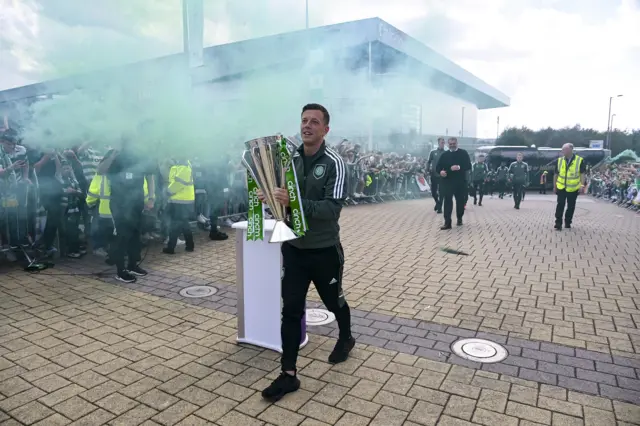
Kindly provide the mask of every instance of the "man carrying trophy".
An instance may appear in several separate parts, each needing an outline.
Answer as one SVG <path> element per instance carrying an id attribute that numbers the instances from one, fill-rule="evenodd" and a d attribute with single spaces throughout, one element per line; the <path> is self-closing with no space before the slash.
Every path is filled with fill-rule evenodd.
<path id="1" fill-rule="evenodd" d="M 342 290 L 344 255 L 339 236 L 339 219 L 343 202 L 346 197 L 346 168 L 339 154 L 327 147 L 323 138 L 329 131 L 330 116 L 326 108 L 318 104 L 309 104 L 303 107 L 301 118 L 301 146 L 280 151 L 286 157 L 291 150 L 294 182 L 283 176 L 290 171 L 286 165 L 280 172 L 281 177 L 278 185 L 270 185 L 264 181 L 265 173 L 253 167 L 259 189 L 255 191 L 258 199 L 267 203 L 276 219 L 282 218 L 282 209 L 286 212 L 286 222 L 292 226 L 293 238 L 283 237 L 282 252 L 283 263 L 282 286 L 282 322 L 281 326 L 282 354 L 281 360 L 282 372 L 278 378 L 262 392 L 263 398 L 273 402 L 300 388 L 300 382 L 296 375 L 296 363 L 301 342 L 301 322 L 305 313 L 306 297 L 312 280 L 319 295 L 327 309 L 334 313 L 339 327 L 339 339 L 327 361 L 333 364 L 344 362 L 355 345 L 355 339 L 351 336 L 350 310 Z M 273 235 L 282 235 L 277 224 Z M 268 151 L 263 149 L 262 157 L 269 156 Z M 248 168 L 250 160 L 244 162 Z"/>

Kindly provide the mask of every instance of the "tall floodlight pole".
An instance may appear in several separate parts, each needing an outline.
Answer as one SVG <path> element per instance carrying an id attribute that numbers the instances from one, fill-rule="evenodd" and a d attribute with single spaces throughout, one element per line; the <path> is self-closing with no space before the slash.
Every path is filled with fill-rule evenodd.
<path id="1" fill-rule="evenodd" d="M 183 48 L 188 60 L 189 68 L 196 68 L 203 65 L 204 21 L 203 0 L 182 0 L 183 22 Z"/>
<path id="2" fill-rule="evenodd" d="M 463 105 L 462 110 L 461 127 L 460 136 L 463 137 L 464 137 L 464 118 L 465 108 Z"/>
<path id="3" fill-rule="evenodd" d="M 305 13 L 306 29 L 309 29 L 309 0 L 305 0 Z"/>
<path id="4" fill-rule="evenodd" d="M 372 48 L 372 44 L 370 41 L 368 44 L 368 53 L 367 74 L 369 99 L 368 112 L 368 147 L 370 151 L 373 150 L 373 111 L 373 95 L 374 97 L 372 80 L 373 76 L 373 71 Z"/>
<path id="5" fill-rule="evenodd" d="M 610 138 L 611 128 L 612 116 L 611 118 L 612 102 L 613 98 L 618 98 L 624 96 L 621 94 L 619 95 L 610 97 L 609 105 L 608 118 L 607 132 L 605 140 L 605 148 L 610 149 Z"/>
<path id="6" fill-rule="evenodd" d="M 497 120 L 497 128 L 496 139 L 500 138 L 499 137 L 500 131 L 500 118 L 498 115 Z"/>

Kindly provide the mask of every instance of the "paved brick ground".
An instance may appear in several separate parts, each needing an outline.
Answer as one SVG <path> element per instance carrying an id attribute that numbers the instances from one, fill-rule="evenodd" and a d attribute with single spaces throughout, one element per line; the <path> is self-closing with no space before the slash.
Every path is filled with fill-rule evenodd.
<path id="1" fill-rule="evenodd" d="M 89 276 L 67 276 L 68 267 L 60 265 L 47 274 L 33 275 L 6 271 L 0 281 L 0 425 L 29 424 L 197 425 L 201 424 L 346 425 L 536 425 L 587 425 L 640 424 L 640 377 L 638 293 L 640 250 L 634 237 L 640 230 L 640 217 L 605 204 L 580 202 L 573 231 L 550 232 L 552 199 L 529 194 L 520 211 L 513 210 L 508 200 L 486 200 L 485 207 L 469 209 L 464 227 L 444 234 L 428 200 L 349 208 L 344 211 L 343 234 L 348 265 L 345 285 L 354 313 L 354 327 L 359 343 L 352 360 L 333 368 L 325 362 L 333 343 L 325 337 L 334 333 L 333 327 L 313 327 L 311 342 L 302 352 L 303 391 L 272 406 L 262 403 L 257 392 L 278 373 L 277 354 L 235 344 L 235 307 L 233 243 L 201 243 L 196 254 L 162 258 L 153 247 L 144 263 L 154 272 L 129 289 Z M 458 337 L 483 336 L 506 345 L 510 355 L 504 363 L 480 366 L 450 355 L 450 343 Z M 221 291 L 205 300 L 178 300 L 177 291 L 187 285 L 214 284 Z M 468 251 L 469 257 L 457 257 L 440 252 L 441 245 Z M 96 270 L 96 265 L 83 259 L 82 268 Z"/>

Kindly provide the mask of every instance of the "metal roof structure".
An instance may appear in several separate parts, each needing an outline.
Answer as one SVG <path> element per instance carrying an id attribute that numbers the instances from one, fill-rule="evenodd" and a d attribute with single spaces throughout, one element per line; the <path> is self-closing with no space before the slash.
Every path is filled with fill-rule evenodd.
<path id="1" fill-rule="evenodd" d="M 361 20 L 314 28 L 209 47 L 203 51 L 204 66 L 193 70 L 192 81 L 196 84 L 228 78 L 296 62 L 305 63 L 312 49 L 322 49 L 328 57 L 331 51 L 343 51 L 371 45 L 372 57 L 379 57 L 383 61 L 404 62 L 411 71 L 411 75 L 426 86 L 476 105 L 480 109 L 504 107 L 510 104 L 509 97 L 440 54 L 379 18 Z M 76 76 L 29 85 L 0 92 L 0 103 L 36 97 L 70 92 L 101 80 L 108 81 L 116 74 L 150 73 L 160 78 L 167 70 L 187 67 L 186 55 L 181 53 Z"/>

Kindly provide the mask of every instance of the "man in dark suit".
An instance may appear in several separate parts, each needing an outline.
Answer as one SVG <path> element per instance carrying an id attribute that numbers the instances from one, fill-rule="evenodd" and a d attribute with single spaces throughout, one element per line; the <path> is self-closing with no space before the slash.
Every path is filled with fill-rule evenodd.
<path id="1" fill-rule="evenodd" d="M 436 171 L 439 175 L 441 179 L 440 183 L 443 200 L 444 216 L 445 222 L 441 229 L 447 230 L 452 228 L 453 197 L 456 201 L 456 207 L 457 225 L 461 227 L 465 206 L 468 196 L 468 184 L 466 176 L 471 169 L 471 163 L 469 155 L 466 150 L 458 148 L 458 143 L 457 138 L 453 137 L 448 140 L 449 151 L 442 153 L 436 166 Z"/>

